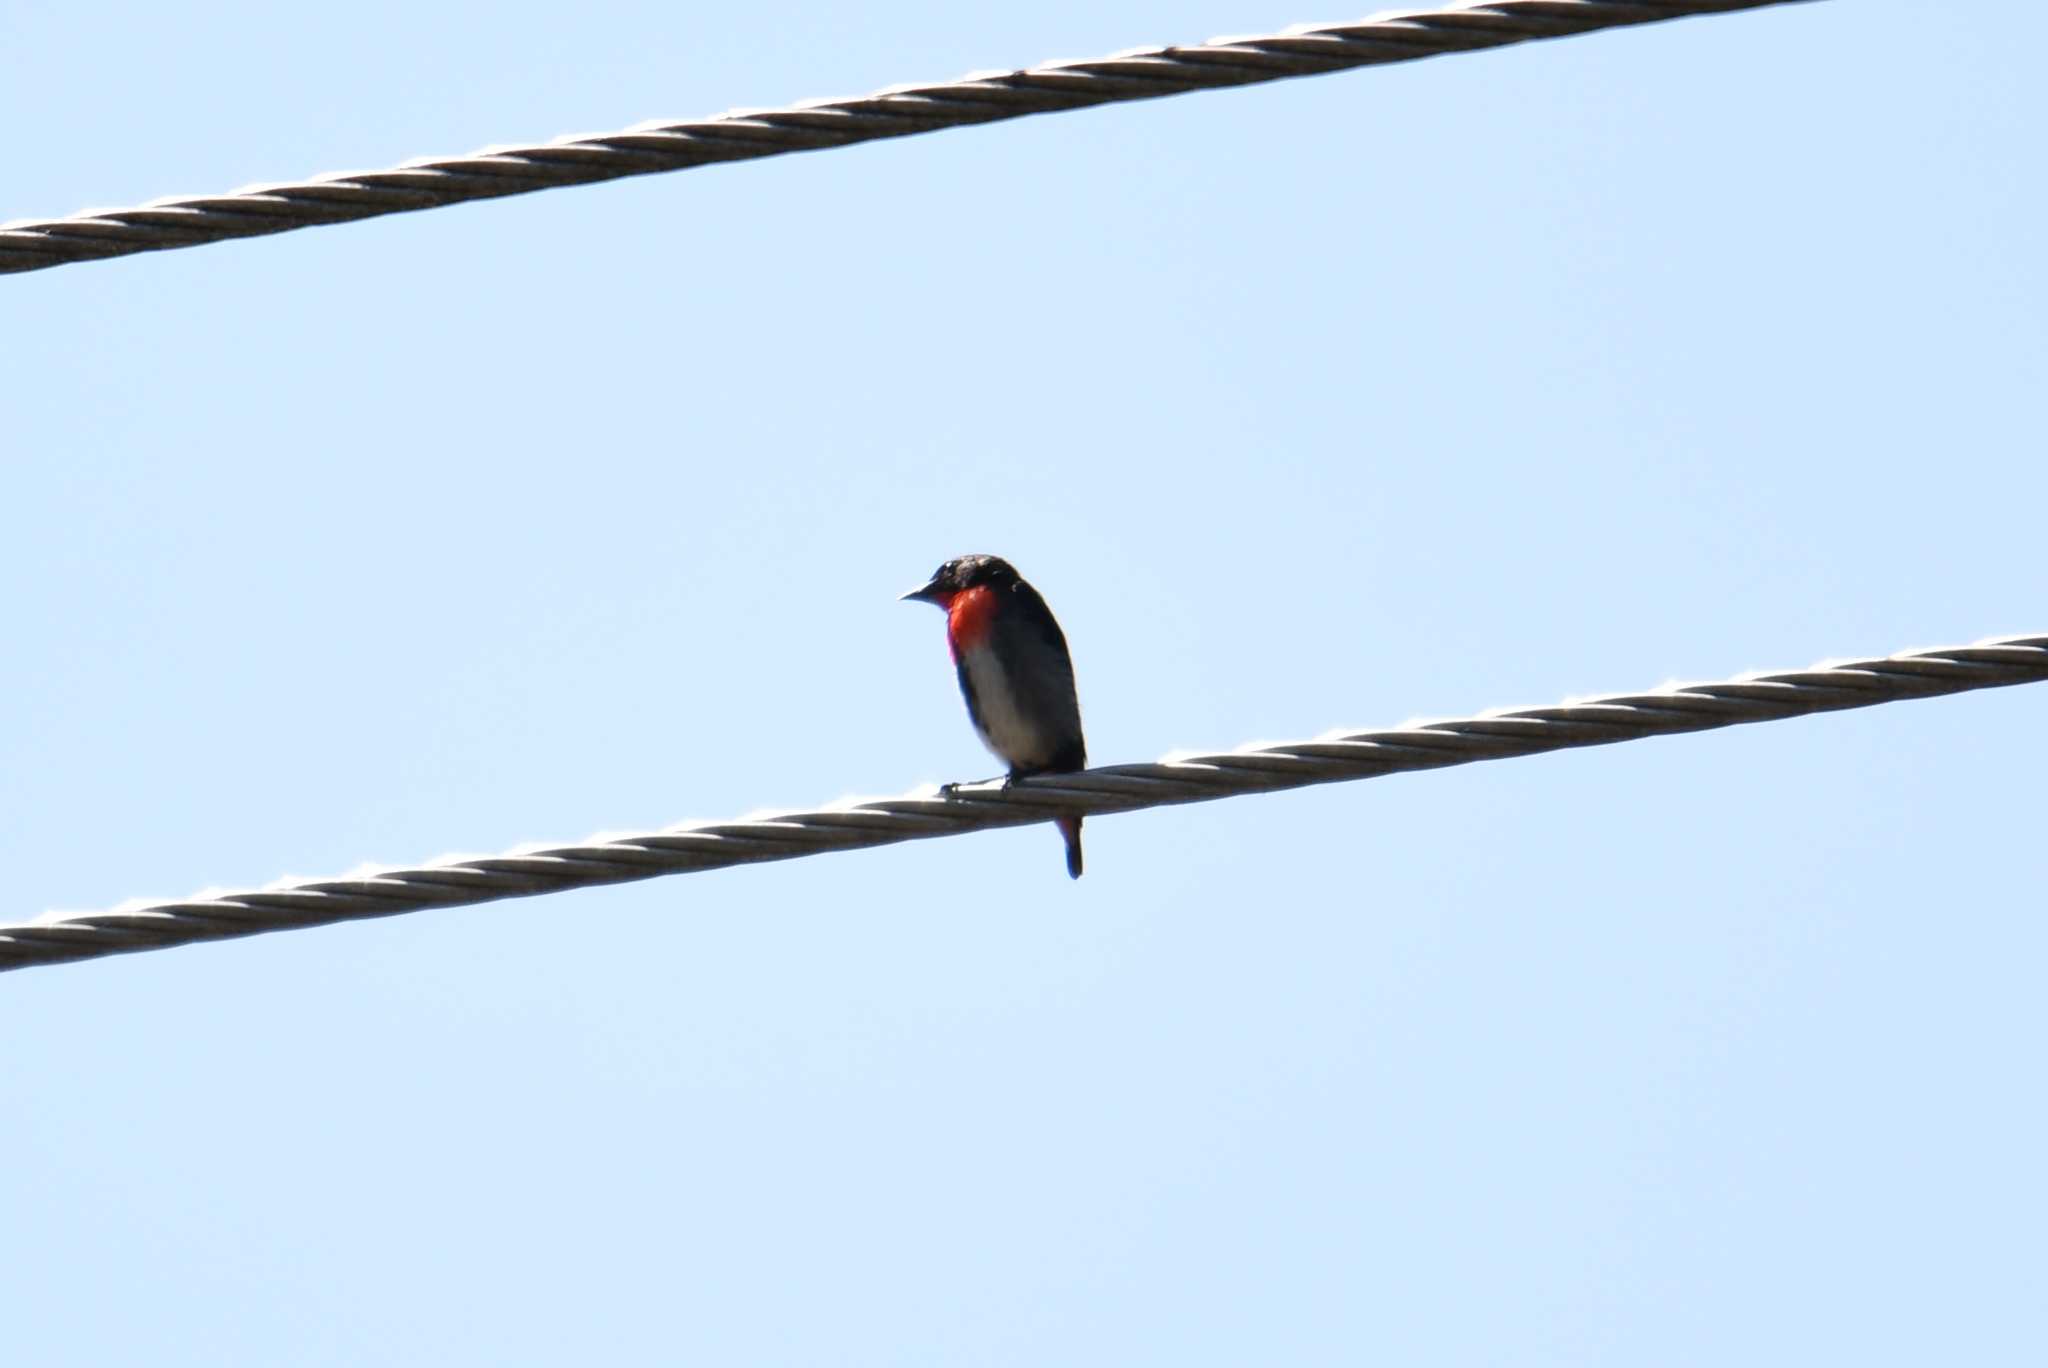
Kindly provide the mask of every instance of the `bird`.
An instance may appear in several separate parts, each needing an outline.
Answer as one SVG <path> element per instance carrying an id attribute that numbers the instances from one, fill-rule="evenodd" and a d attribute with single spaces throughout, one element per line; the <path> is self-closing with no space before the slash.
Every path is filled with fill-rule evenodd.
<path id="1" fill-rule="evenodd" d="M 1086 751 L 1072 663 L 1064 633 L 1040 594 L 1005 559 L 987 554 L 958 556 L 941 564 L 925 584 L 900 596 L 902 600 L 929 602 L 947 612 L 947 642 L 970 719 L 986 747 L 1009 766 L 1006 783 L 1032 775 L 1085 769 Z M 1064 838 L 1069 878 L 1079 879 L 1083 871 L 1080 815 L 1059 815 L 1054 820 Z"/>

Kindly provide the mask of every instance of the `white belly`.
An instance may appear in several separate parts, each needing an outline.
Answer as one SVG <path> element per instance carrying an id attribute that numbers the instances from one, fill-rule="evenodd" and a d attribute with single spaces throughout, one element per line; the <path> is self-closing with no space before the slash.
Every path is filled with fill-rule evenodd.
<path id="1" fill-rule="evenodd" d="M 983 647 L 965 652 L 961 661 L 972 685 L 980 713 L 979 724 L 984 743 L 1009 765 L 1030 767 L 1050 762 L 1043 729 L 1033 724 L 1021 710 L 1013 688 L 991 649 Z"/>

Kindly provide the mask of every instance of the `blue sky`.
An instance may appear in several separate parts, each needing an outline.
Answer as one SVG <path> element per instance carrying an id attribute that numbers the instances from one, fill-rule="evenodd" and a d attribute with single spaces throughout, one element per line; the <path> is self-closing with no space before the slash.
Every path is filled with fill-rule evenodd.
<path id="1" fill-rule="evenodd" d="M 1043 589 L 1073 641 L 1092 754 L 1104 763 L 2044 628 L 2044 301 L 2037 6 L 1973 26 L 1875 0 L 1807 5 L 557 193 L 0 280 L 9 337 L 0 570 L 11 590 L 0 829 L 14 917 L 869 793 L 991 772 L 961 713 L 935 614 L 893 596 L 958 551 L 1004 553 Z M 1070 884 L 1044 827 L 6 975 L 0 1313 L 21 1363 L 1130 1363 L 1912 1363 L 2036 1358 L 2043 1259 L 2039 849 L 2048 692 L 2016 690 L 1092 822 L 1087 878 Z M 45 215 L 530 139 L 1341 15 L 1187 0 L 1163 4 L 444 7 L 8 9 L 0 218 Z"/>

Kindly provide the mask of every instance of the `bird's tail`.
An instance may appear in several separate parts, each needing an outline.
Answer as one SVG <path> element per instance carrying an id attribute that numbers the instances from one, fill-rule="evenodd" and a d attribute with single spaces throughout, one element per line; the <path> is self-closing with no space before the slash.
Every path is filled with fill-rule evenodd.
<path id="1" fill-rule="evenodd" d="M 1082 817 L 1078 816 L 1059 816 L 1055 821 L 1065 841 L 1067 870 L 1071 878 L 1078 879 L 1083 874 L 1083 859 L 1081 837 Z"/>

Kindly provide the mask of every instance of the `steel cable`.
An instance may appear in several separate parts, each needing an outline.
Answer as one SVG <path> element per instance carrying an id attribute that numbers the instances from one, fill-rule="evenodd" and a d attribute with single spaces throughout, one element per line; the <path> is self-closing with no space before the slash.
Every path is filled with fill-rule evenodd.
<path id="1" fill-rule="evenodd" d="M 140 902 L 94 913 L 52 913 L 31 922 L 0 926 L 0 970 L 525 896 L 1039 822 L 1065 812 L 1094 816 L 1661 736 L 2048 679 L 2048 635 L 2031 635 L 1738 678 L 1399 727 L 1028 779 L 1006 787 L 977 787 L 836 805 L 461 859 L 156 903 Z"/>
<path id="2" fill-rule="evenodd" d="M 70 263 L 256 236 L 571 185 L 832 147 L 1105 104 L 1321 74 L 1676 18 L 1797 3 L 1785 0 L 1497 0 L 1388 12 L 1349 24 L 1298 26 L 1276 34 L 1215 39 L 1205 44 L 1136 49 L 1093 60 L 1051 62 L 1009 72 L 977 73 L 947 83 L 895 86 L 865 97 L 806 101 L 778 108 L 742 109 L 702 120 L 646 123 L 615 133 L 569 136 L 538 144 L 492 146 L 466 156 L 416 159 L 388 170 L 326 174 L 299 181 L 255 185 L 220 195 L 162 198 L 141 206 L 0 224 L 0 273 L 23 273 Z"/>

